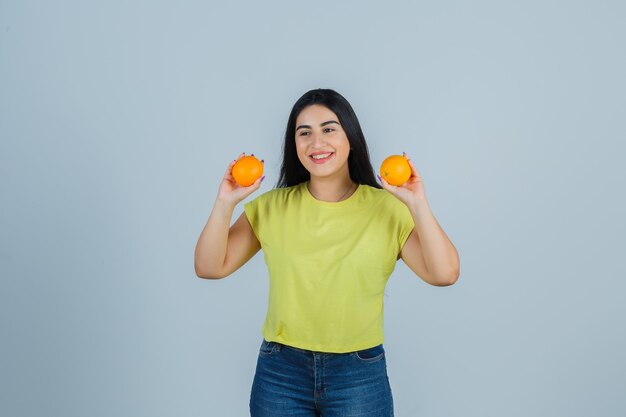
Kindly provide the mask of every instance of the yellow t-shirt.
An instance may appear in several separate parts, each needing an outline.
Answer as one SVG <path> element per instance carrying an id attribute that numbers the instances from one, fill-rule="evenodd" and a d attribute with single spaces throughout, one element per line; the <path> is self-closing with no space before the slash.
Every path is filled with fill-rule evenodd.
<path id="1" fill-rule="evenodd" d="M 341 353 L 364 349 L 383 343 L 384 304 L 383 299 L 385 285 L 394 269 L 402 248 L 414 226 L 414 222 L 407 206 L 387 191 L 362 184 L 348 199 L 338 202 L 326 202 L 315 199 L 304 182 L 291 187 L 273 189 L 258 196 L 244 205 L 244 211 L 262 248 L 270 279 L 268 310 L 262 332 L 264 339 L 308 350 Z"/>

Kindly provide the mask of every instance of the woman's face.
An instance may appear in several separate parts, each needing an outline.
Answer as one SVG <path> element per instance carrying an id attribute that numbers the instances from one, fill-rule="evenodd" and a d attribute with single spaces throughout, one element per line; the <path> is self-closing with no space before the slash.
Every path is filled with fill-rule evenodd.
<path id="1" fill-rule="evenodd" d="M 348 164 L 347 160 L 350 152 L 350 143 L 335 113 L 323 105 L 315 105 L 306 106 L 297 117 L 296 122 L 295 141 L 298 158 L 312 177 L 334 177 L 349 176 Z"/>

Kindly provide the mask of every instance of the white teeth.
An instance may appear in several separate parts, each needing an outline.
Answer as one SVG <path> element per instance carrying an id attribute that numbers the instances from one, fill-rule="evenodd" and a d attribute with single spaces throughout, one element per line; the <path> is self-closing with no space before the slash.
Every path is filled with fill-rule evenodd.
<path id="1" fill-rule="evenodd" d="M 327 153 L 329 154 L 321 154 L 312 156 L 312 158 L 317 159 L 323 159 L 331 155 L 331 153 Z"/>

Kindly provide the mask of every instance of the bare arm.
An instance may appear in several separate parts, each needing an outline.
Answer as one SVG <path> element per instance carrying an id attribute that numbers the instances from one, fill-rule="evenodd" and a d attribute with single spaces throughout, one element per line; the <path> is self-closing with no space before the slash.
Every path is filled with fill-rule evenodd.
<path id="1" fill-rule="evenodd" d="M 233 179 L 231 173 L 232 167 L 236 161 L 233 161 L 227 169 L 211 213 L 207 222 L 197 242 L 194 258 L 194 263 L 196 275 L 201 278 L 214 279 L 224 278 L 238 269 L 257 253 L 261 247 L 244 212 L 231 227 L 229 227 L 235 207 L 240 201 L 259 188 L 262 179 L 259 179 L 249 187 L 241 187 Z"/>
<path id="2" fill-rule="evenodd" d="M 425 281 L 436 286 L 444 286 L 453 285 L 457 280 L 460 274 L 460 264 L 458 252 L 441 227 L 434 216 L 427 201 L 424 199 L 411 206 L 410 210 L 414 220 L 415 226 L 401 252 L 401 257 L 408 267 Z"/>
<path id="3" fill-rule="evenodd" d="M 424 183 L 421 175 L 406 153 L 404 154 L 411 169 L 411 177 L 403 184 L 399 186 L 392 186 L 379 176 L 382 187 L 394 195 L 408 207 L 415 225 L 403 247 L 400 256 L 409 268 L 425 281 L 436 286 L 447 286 L 455 284 L 460 274 L 460 261 L 458 252 L 441 227 L 434 216 L 426 199 Z"/>

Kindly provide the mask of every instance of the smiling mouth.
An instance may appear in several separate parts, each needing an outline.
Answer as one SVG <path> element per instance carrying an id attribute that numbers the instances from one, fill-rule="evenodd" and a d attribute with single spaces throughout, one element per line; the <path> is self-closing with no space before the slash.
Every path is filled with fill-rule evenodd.
<path id="1" fill-rule="evenodd" d="M 318 154 L 309 156 L 313 162 L 317 164 L 321 164 L 326 162 L 329 160 L 334 156 L 334 152 L 330 152 L 328 153 L 322 154 Z"/>

